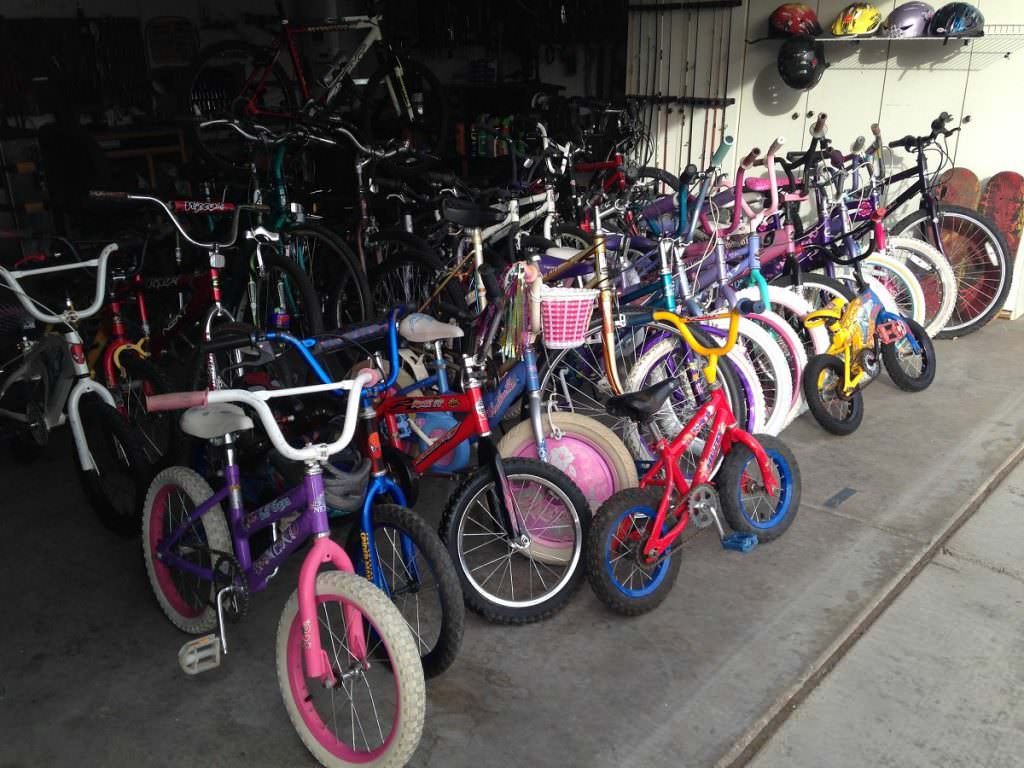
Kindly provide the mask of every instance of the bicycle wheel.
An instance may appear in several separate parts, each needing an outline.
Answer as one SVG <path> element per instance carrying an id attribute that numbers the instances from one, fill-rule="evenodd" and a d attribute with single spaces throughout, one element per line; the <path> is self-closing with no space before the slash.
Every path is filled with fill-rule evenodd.
<path id="1" fill-rule="evenodd" d="M 262 264 L 257 263 L 254 255 L 247 283 L 242 292 L 233 315 L 237 321 L 248 323 L 259 329 L 270 329 L 286 331 L 301 339 L 321 335 L 324 331 L 324 321 L 319 297 L 309 277 L 298 263 L 272 248 L 263 247 L 260 258 Z"/>
<path id="2" fill-rule="evenodd" d="M 906 216 L 889 229 L 892 234 L 918 238 L 938 248 L 949 262 L 957 279 L 958 295 L 952 316 L 940 334 L 939 338 L 952 338 L 971 333 L 985 326 L 1002 308 L 1011 286 L 1014 254 L 1010 253 L 1004 236 L 990 218 L 970 209 L 952 205 L 939 205 L 937 211 L 939 220 L 940 242 L 936 242 L 929 215 L 923 209 Z"/>
<path id="3" fill-rule="evenodd" d="M 396 139 L 410 140 L 416 149 L 441 152 L 447 139 L 448 110 L 442 86 L 436 76 L 423 63 L 403 57 L 401 64 L 401 80 L 397 78 L 394 66 L 385 65 L 372 75 L 363 92 L 361 111 L 361 119 L 364 133 L 368 142 Z M 403 114 L 402 93 L 407 94 L 412 107 L 413 115 Z"/>
<path id="4" fill-rule="evenodd" d="M 248 100 L 252 99 L 258 109 L 284 116 L 297 110 L 297 98 L 293 84 L 282 66 L 273 59 L 274 51 L 241 41 L 223 41 L 206 47 L 197 55 L 182 98 L 181 112 L 191 117 L 187 130 L 191 142 L 200 155 L 221 169 L 238 173 L 247 172 L 250 148 L 232 128 L 216 127 L 198 128 L 202 122 L 218 119 L 235 119 L 245 117 Z"/>
<path id="5" fill-rule="evenodd" d="M 502 491 L 490 466 L 480 467 L 455 491 L 442 518 L 440 534 L 459 572 L 466 604 L 473 610 L 491 621 L 502 623 L 527 623 L 549 617 L 565 606 L 582 577 L 581 554 L 591 515 L 586 499 L 576 485 L 555 467 L 534 460 L 518 458 L 503 461 L 514 508 L 509 513 L 516 515 L 525 537 L 525 543 L 509 541 L 501 526 L 497 503 Z M 532 550 L 532 542 L 536 538 L 544 545 L 541 552 Z"/>
<path id="6" fill-rule="evenodd" d="M 374 316 L 373 302 L 367 277 L 357 257 L 340 237 L 325 227 L 313 222 L 288 228 L 287 233 L 290 240 L 291 255 L 307 275 L 319 300 L 319 306 L 325 329 L 334 330 L 364 322 Z"/>
<path id="7" fill-rule="evenodd" d="M 127 535 L 139 533 L 141 502 L 151 474 L 149 463 L 139 437 L 119 411 L 95 397 L 86 397 L 79 403 L 79 414 L 83 431 L 95 468 L 88 471 L 78 468 L 86 494 L 102 524 L 114 532 Z"/>
<path id="8" fill-rule="evenodd" d="M 915 351 L 906 337 L 892 343 L 882 345 L 881 356 L 886 369 L 894 383 L 903 390 L 915 392 L 925 390 L 934 380 L 936 369 L 936 359 L 933 345 L 928 335 L 920 325 L 912 320 L 904 319 L 908 334 L 912 335 L 920 350 Z"/>
<path id="9" fill-rule="evenodd" d="M 923 240 L 901 237 L 893 237 L 888 240 L 885 255 L 897 261 L 907 268 L 917 280 L 921 288 L 924 301 L 924 319 L 922 323 L 929 335 L 935 337 L 949 321 L 956 306 L 957 290 L 956 277 L 947 259 L 936 249 Z"/>
<path id="10" fill-rule="evenodd" d="M 417 251 L 404 251 L 386 258 L 383 263 L 369 268 L 369 281 L 372 287 L 373 303 L 377 312 L 382 314 L 397 306 L 423 307 L 424 312 L 441 312 L 440 304 L 448 305 L 449 310 L 469 313 L 461 283 L 457 278 L 453 278 L 437 293 L 437 287 L 445 272 L 439 259 L 432 253 Z"/>
<path id="11" fill-rule="evenodd" d="M 317 626 L 306 631 L 317 631 L 338 684 L 326 687 L 320 680 L 306 678 L 303 654 L 303 628 L 299 617 L 297 589 L 289 598 L 278 625 L 276 643 L 277 676 L 286 711 L 303 744 L 322 765 L 337 768 L 357 765 L 390 767 L 406 765 L 421 739 L 426 705 L 424 677 L 416 645 L 401 614 L 382 592 L 354 573 L 331 571 L 318 573 L 316 581 Z M 350 646 L 345 608 L 356 610 L 369 630 L 365 635 L 369 649 L 358 656 Z"/>
<path id="12" fill-rule="evenodd" d="M 724 516 L 729 526 L 736 531 L 756 534 L 760 541 L 769 541 L 778 538 L 790 527 L 798 512 L 802 487 L 799 467 L 793 454 L 782 441 L 769 435 L 754 435 L 769 459 L 772 477 L 777 485 L 774 493 L 768 494 L 764 486 L 765 480 L 752 451 L 744 444 L 737 442 L 733 444 L 716 479 Z"/>
<path id="13" fill-rule="evenodd" d="M 862 273 L 868 285 L 879 297 L 887 310 L 911 318 L 920 323 L 924 323 L 926 302 L 920 284 L 912 271 L 899 261 L 884 254 L 877 253 L 862 261 Z"/>
<path id="14" fill-rule="evenodd" d="M 585 553 L 585 568 L 588 580 L 596 596 L 609 608 L 623 615 L 634 616 L 649 612 L 661 604 L 668 595 L 678 576 L 682 558 L 680 553 L 671 553 L 654 563 L 643 562 L 641 558 L 641 545 L 649 538 L 660 500 L 660 494 L 652 489 L 633 488 L 621 491 L 608 499 L 595 515 L 592 532 L 588 538 Z"/>
<path id="15" fill-rule="evenodd" d="M 12 455 L 16 461 L 23 463 L 31 462 L 41 454 L 48 445 L 50 432 L 46 422 L 46 409 L 49 387 L 46 375 L 40 374 L 13 384 L 5 394 L 5 408 L 25 415 L 25 423 L 19 426 L 10 445 Z"/>
<path id="16" fill-rule="evenodd" d="M 148 490 L 143 509 L 142 547 L 147 575 L 158 604 L 169 620 L 182 631 L 200 636 L 217 628 L 216 596 L 217 583 L 166 564 L 157 554 L 159 543 L 187 522 L 197 507 L 215 495 L 207 482 L 191 469 L 176 466 L 165 469 L 155 477 Z M 173 553 L 200 568 L 214 569 L 221 555 L 233 553 L 233 546 L 222 507 L 218 503 L 190 525 L 174 547 Z"/>
<path id="17" fill-rule="evenodd" d="M 810 358 L 803 379 L 803 391 L 809 409 L 814 417 L 826 431 L 839 435 L 847 435 L 853 433 L 859 426 L 863 417 L 863 393 L 859 390 L 848 396 L 842 394 L 844 378 L 844 362 L 834 355 L 822 354 Z"/>
<path id="18" fill-rule="evenodd" d="M 596 509 L 612 494 L 625 488 L 636 487 L 638 480 L 635 463 L 627 448 L 615 433 L 595 419 L 575 413 L 554 411 L 542 417 L 550 462 L 569 477 L 584 493 L 592 510 Z M 538 458 L 533 426 L 529 419 L 518 423 L 506 433 L 498 443 L 499 452 L 505 458 L 521 457 L 534 459 Z M 555 432 L 562 435 L 556 439 Z"/>
<path id="19" fill-rule="evenodd" d="M 851 300 L 853 294 L 839 282 L 821 274 L 807 273 L 802 275 L 802 287 L 796 289 L 791 276 L 782 276 L 768 286 L 770 310 L 781 316 L 791 325 L 803 342 L 808 357 L 825 352 L 830 347 L 829 334 L 825 328 L 806 329 L 802 320 L 811 312 L 825 305 L 833 297 L 839 295 Z M 751 286 L 735 293 L 738 299 L 746 298 L 760 302 L 759 288 Z"/>
<path id="20" fill-rule="evenodd" d="M 372 520 L 377 561 L 389 595 L 403 617 L 416 643 L 425 676 L 429 678 L 439 675 L 454 662 L 462 642 L 464 627 L 464 608 L 458 576 L 447 552 L 437 535 L 420 516 L 408 509 L 390 504 L 374 505 Z M 372 568 L 368 560 L 368 546 L 362 529 L 357 522 L 350 530 L 346 548 L 366 578 L 372 580 Z M 411 549 L 411 558 L 404 550 L 403 538 L 407 539 Z"/>
<path id="21" fill-rule="evenodd" d="M 178 423 L 179 413 L 172 411 L 149 412 L 146 407 L 146 398 L 153 395 L 164 394 L 175 391 L 166 375 L 149 359 L 142 358 L 133 352 L 126 352 L 120 355 L 121 367 L 118 371 L 118 391 L 115 395 L 119 408 L 138 433 L 147 459 L 153 468 L 163 468 L 176 457 L 181 444 Z"/>
<path id="22" fill-rule="evenodd" d="M 798 334 L 786 320 L 774 312 L 768 310 L 760 314 L 746 316 L 769 332 L 778 344 L 788 364 L 793 385 L 792 402 L 786 425 L 801 414 L 805 406 L 801 385 L 803 373 L 807 363 L 806 350 Z"/>

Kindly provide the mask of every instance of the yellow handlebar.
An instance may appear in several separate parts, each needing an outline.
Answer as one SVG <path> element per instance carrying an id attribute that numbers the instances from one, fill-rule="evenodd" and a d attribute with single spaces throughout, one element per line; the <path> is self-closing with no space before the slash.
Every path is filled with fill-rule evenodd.
<path id="1" fill-rule="evenodd" d="M 719 357 L 727 354 L 733 349 L 737 340 L 740 315 L 736 310 L 732 310 L 726 315 L 721 315 L 714 318 L 682 318 L 674 313 L 666 311 L 655 311 L 652 318 L 656 321 L 664 321 L 674 325 L 690 347 L 698 354 L 708 358 L 708 363 L 704 370 L 705 376 L 709 383 L 714 383 L 717 378 L 717 365 Z M 729 326 L 727 340 L 723 346 L 706 347 L 698 342 L 686 324 L 706 319 L 716 319 L 720 317 L 729 317 Z"/>

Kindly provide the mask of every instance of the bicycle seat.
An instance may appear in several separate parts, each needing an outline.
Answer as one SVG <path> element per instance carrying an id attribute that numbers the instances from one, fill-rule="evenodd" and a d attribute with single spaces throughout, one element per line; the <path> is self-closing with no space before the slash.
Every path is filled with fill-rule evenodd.
<path id="1" fill-rule="evenodd" d="M 675 378 L 668 378 L 663 381 L 636 392 L 627 393 L 609 398 L 605 405 L 606 412 L 611 416 L 630 419 L 634 421 L 644 421 L 652 417 L 664 404 L 676 386 Z"/>
<path id="2" fill-rule="evenodd" d="M 430 316 L 422 313 L 413 313 L 403 318 L 399 325 L 398 332 L 406 340 L 415 343 L 427 343 L 446 339 L 463 337 L 463 330 L 457 326 L 441 322 Z"/>
<path id="3" fill-rule="evenodd" d="M 251 418 L 239 406 L 228 403 L 218 403 L 188 408 L 181 416 L 180 424 L 182 431 L 191 436 L 206 440 L 222 437 L 231 433 L 252 429 L 254 425 Z"/>
<path id="4" fill-rule="evenodd" d="M 483 228 L 502 222 L 508 216 L 505 212 L 489 208 L 484 208 L 472 202 L 447 197 L 442 204 L 442 216 L 447 221 L 470 229 Z"/>
<path id="5" fill-rule="evenodd" d="M 578 254 L 579 250 L 573 247 L 557 246 L 545 248 L 545 255 L 560 261 L 566 261 L 572 258 Z"/>
<path id="6" fill-rule="evenodd" d="M 771 192 L 771 183 L 769 178 L 763 178 L 753 177 L 744 179 L 744 189 L 754 192 Z M 790 186 L 789 180 L 785 178 L 779 178 L 776 183 L 777 188 L 781 190 L 788 189 Z"/>

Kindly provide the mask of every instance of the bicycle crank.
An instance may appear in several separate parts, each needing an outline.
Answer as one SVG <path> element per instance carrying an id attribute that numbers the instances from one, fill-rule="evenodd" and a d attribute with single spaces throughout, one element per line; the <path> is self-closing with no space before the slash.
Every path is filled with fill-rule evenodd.
<path id="1" fill-rule="evenodd" d="M 720 502 L 719 496 L 715 488 L 708 484 L 701 484 L 691 489 L 686 500 L 687 508 L 691 519 L 696 526 L 702 529 L 714 524 L 718 530 L 720 538 L 725 538 L 724 530 L 719 517 Z"/>

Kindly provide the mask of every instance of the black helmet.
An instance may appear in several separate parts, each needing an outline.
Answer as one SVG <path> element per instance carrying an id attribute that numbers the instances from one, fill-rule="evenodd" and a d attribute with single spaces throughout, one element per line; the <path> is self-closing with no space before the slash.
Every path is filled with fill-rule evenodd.
<path id="1" fill-rule="evenodd" d="M 984 17 L 978 9 L 968 3 L 960 2 L 953 2 L 945 5 L 936 11 L 932 19 L 930 31 L 932 35 L 948 37 L 955 36 L 983 36 Z"/>
<path id="2" fill-rule="evenodd" d="M 803 90 L 809 90 L 819 82 L 826 67 L 823 45 L 810 36 L 799 36 L 788 39 L 781 47 L 778 56 L 778 70 L 783 81 L 792 88 Z"/>

